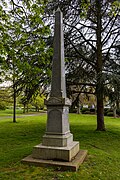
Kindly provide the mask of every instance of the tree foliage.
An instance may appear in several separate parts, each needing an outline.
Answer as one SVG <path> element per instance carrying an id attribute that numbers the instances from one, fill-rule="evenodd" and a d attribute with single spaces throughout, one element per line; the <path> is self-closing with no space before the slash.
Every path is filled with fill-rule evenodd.
<path id="1" fill-rule="evenodd" d="M 104 119 L 104 106 L 103 102 L 105 91 L 106 84 L 114 84 L 110 77 L 117 75 L 119 77 L 118 71 L 114 71 L 113 65 L 118 69 L 120 65 L 119 59 L 115 60 L 114 57 L 116 52 L 112 49 L 117 45 L 116 42 L 119 41 L 119 28 L 120 30 L 119 21 L 119 16 L 120 2 L 116 1 L 112 1 L 106 0 L 105 1 L 93 0 L 89 1 L 89 0 L 84 1 L 82 0 L 68 1 L 58 0 L 60 1 L 54 0 L 56 1 L 51 1 L 48 5 L 47 13 L 50 14 L 54 8 L 55 10 L 59 5 L 63 13 L 64 17 L 64 21 L 65 27 L 64 26 L 65 34 L 65 50 L 67 62 L 66 61 L 67 67 L 67 79 L 70 83 L 78 86 L 80 83 L 80 89 L 84 89 L 86 87 L 95 87 L 95 92 L 97 99 L 97 130 L 105 130 Z"/>
<path id="2" fill-rule="evenodd" d="M 47 83 L 48 78 L 50 75 L 50 69 L 48 68 L 51 60 L 52 51 L 53 50 L 48 47 L 46 47 L 46 39 L 48 36 L 50 31 L 48 26 L 45 25 L 42 19 L 43 14 L 45 5 L 44 1 L 40 1 L 42 2 L 40 4 L 38 0 L 32 1 L 23 1 L 19 3 L 19 2 L 11 0 L 9 6 L 11 7 L 8 11 L 9 21 L 9 25 L 6 30 L 8 36 L 5 40 L 4 44 L 4 48 L 3 48 L 6 53 L 5 59 L 6 61 L 6 66 L 8 66 L 8 70 L 13 69 L 13 63 L 15 67 L 15 72 L 17 76 L 19 73 L 19 77 L 16 82 L 16 83 L 21 89 L 20 90 L 24 87 L 28 89 L 29 90 L 36 86 L 41 84 L 42 85 Z M 3 41 L 5 35 L 4 31 L 2 31 L 2 39 Z M 5 23 L 7 24 L 6 20 Z"/>
<path id="3" fill-rule="evenodd" d="M 17 95 L 21 93 L 24 95 L 23 99 L 28 102 L 32 96 L 36 93 L 39 88 L 43 86 L 47 86 L 51 73 L 50 69 L 50 65 L 52 53 L 52 49 L 48 46 L 46 46 L 46 40 L 50 32 L 49 27 L 43 22 L 42 18 L 44 13 L 44 9 L 46 4 L 44 1 L 40 1 L 36 0 L 32 1 L 17 1 L 12 0 L 8 1 L 1 1 L 3 2 L 1 6 L 2 11 L 1 24 L 1 51 L 2 51 L 1 55 L 2 63 L 1 68 L 7 72 L 7 78 L 12 79 L 13 93 L 15 101 Z M 13 105 L 15 106 L 16 101 Z"/>
<path id="4" fill-rule="evenodd" d="M 35 110 L 39 112 L 40 109 L 44 109 L 44 101 L 45 97 L 42 93 L 40 97 L 40 95 L 35 96 L 37 97 L 32 97 L 31 101 L 31 105 L 35 107 L 37 109 Z"/>

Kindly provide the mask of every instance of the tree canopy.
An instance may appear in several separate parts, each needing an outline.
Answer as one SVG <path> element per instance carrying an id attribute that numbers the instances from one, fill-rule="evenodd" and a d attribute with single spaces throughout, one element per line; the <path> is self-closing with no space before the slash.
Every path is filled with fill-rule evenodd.
<path id="1" fill-rule="evenodd" d="M 105 130 L 104 117 L 104 97 L 106 94 L 110 97 L 111 92 L 119 95 L 120 73 L 120 46 L 119 42 L 120 28 L 119 22 L 120 18 L 119 12 L 120 8 L 120 2 L 116 0 L 115 1 L 105 0 L 85 0 L 66 0 L 68 1 L 60 0 L 49 1 L 43 0 L 35 0 L 25 1 L 14 0 L 6 1 L 2 0 L 2 4 L 0 5 L 1 11 L 1 15 L 0 24 L 1 32 L 0 36 L 1 40 L 1 52 L 0 59 L 3 63 L 4 68 L 10 73 L 13 72 L 15 78 L 13 83 L 16 88 L 15 93 L 23 91 L 24 92 L 25 100 L 29 100 L 39 87 L 45 87 L 50 83 L 51 69 L 52 50 L 51 46 L 53 38 L 52 39 L 53 33 L 50 37 L 50 27 L 52 33 L 53 21 L 53 12 L 59 6 L 63 12 L 65 44 L 66 70 L 67 83 L 68 87 L 67 88 L 69 92 L 69 86 L 74 85 L 79 86 L 79 91 L 96 94 L 97 100 L 97 130 Z M 115 97 L 119 102 L 120 97 Z"/>
<path id="2" fill-rule="evenodd" d="M 32 1 L 16 1 L 13 0 L 9 1 L 2 1 L 2 4 L 0 6 L 1 10 L 1 18 L 0 22 L 1 28 L 1 32 L 0 36 L 2 44 L 1 45 L 1 59 L 2 61 L 1 68 L 3 72 L 7 72 L 6 74 L 12 82 L 13 89 L 14 101 L 16 101 L 16 95 L 21 93 L 24 94 L 24 100 L 27 101 L 35 94 L 40 87 L 46 87 L 49 81 L 51 73 L 50 69 L 50 65 L 52 53 L 52 49 L 48 46 L 46 46 L 46 40 L 49 35 L 50 31 L 49 27 L 43 22 L 42 17 L 43 19 L 44 10 L 46 3 L 43 1 L 36 1 L 38 0 Z M 14 108 L 16 103 L 14 102 Z"/>
<path id="3" fill-rule="evenodd" d="M 115 81 L 111 80 L 117 78 L 116 84 L 120 84 L 120 76 L 118 72 L 120 67 L 120 62 L 119 58 L 115 59 L 115 52 L 114 48 L 118 46 L 117 42 L 119 42 L 120 27 L 119 22 L 119 17 L 120 2 L 116 1 L 110 1 L 106 0 L 104 1 L 94 0 L 90 1 L 88 0 L 84 1 L 82 0 L 68 1 L 58 0 L 48 2 L 48 8 L 46 11 L 49 15 L 55 9 L 59 6 L 63 12 L 64 17 L 64 21 L 65 27 L 64 26 L 65 38 L 65 47 L 67 70 L 67 79 L 69 83 L 79 85 L 83 85 L 82 90 L 86 85 L 86 87 L 91 86 L 91 87 L 95 86 L 95 92 L 97 99 L 97 130 L 105 130 L 104 119 L 104 106 L 103 101 L 106 87 L 109 88 L 112 82 L 112 86 Z M 116 72 L 114 68 L 114 67 L 116 67 Z"/>

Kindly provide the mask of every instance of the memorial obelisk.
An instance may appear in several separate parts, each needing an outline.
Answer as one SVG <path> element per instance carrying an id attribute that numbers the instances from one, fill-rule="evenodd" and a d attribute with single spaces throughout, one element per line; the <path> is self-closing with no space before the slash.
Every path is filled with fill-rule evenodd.
<path id="1" fill-rule="evenodd" d="M 75 162 L 75 159 L 76 155 L 78 156 L 77 159 L 77 169 L 78 167 L 79 161 L 78 159 L 82 159 L 81 162 L 83 161 L 87 153 L 87 151 L 79 151 L 79 142 L 75 141 L 73 141 L 73 136 L 70 132 L 69 121 L 68 119 L 69 107 L 71 105 L 70 101 L 66 96 L 66 91 L 65 72 L 64 51 L 64 45 L 63 24 L 63 20 L 62 13 L 59 8 L 58 8 L 55 14 L 55 20 L 54 41 L 54 53 L 53 55 L 52 74 L 51 91 L 49 99 L 45 101 L 45 103 L 47 107 L 47 122 L 45 135 L 43 137 L 42 143 L 34 147 L 33 150 L 32 155 L 27 159 L 23 159 L 23 162 L 27 161 L 32 162 L 36 162 L 41 165 L 42 164 L 64 166 L 61 161 L 65 162 L 72 162 L 73 158 Z M 48 160 L 53 160 L 54 163 L 52 163 Z M 40 159 L 45 161 L 41 162 Z M 57 164 L 55 163 L 57 160 Z M 68 168 L 69 164 L 67 164 Z M 71 167 L 74 163 L 70 166 Z M 31 160 L 29 159 L 32 158 Z"/>
<path id="2" fill-rule="evenodd" d="M 42 144 L 34 147 L 33 153 L 33 157 L 35 158 L 50 159 L 58 159 L 66 161 L 71 161 L 71 160 L 79 151 L 79 142 L 74 142 L 73 140 L 73 136 L 70 132 L 69 126 L 68 115 L 70 103 L 70 101 L 66 96 L 65 74 L 64 51 L 64 45 L 63 26 L 63 22 L 62 13 L 59 8 L 58 8 L 55 14 L 55 20 L 54 41 L 54 52 L 53 56 L 52 73 L 52 77 L 51 90 L 50 97 L 49 99 L 45 101 L 45 103 L 47 107 L 47 123 L 46 132 L 43 138 Z"/>

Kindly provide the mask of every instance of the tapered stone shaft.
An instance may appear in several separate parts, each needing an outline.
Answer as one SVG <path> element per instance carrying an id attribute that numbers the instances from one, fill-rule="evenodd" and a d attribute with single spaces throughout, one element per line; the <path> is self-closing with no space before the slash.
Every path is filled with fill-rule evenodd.
<path id="1" fill-rule="evenodd" d="M 66 96 L 66 92 L 65 77 L 65 73 L 64 56 L 64 43 L 63 26 L 63 20 L 62 13 L 59 8 L 58 8 L 55 14 L 55 23 L 54 40 L 54 52 L 53 59 L 52 74 L 52 78 L 51 93 L 51 97 L 61 97 L 65 98 Z"/>
<path id="2" fill-rule="evenodd" d="M 63 26 L 63 20 L 62 13 L 59 8 L 58 8 L 55 14 L 55 21 L 54 40 L 54 51 L 52 69 L 52 76 L 51 89 L 50 98 L 44 103 L 47 105 L 48 115 L 47 125 L 46 130 L 46 134 L 59 135 L 65 135 L 69 133 L 70 133 L 69 126 L 68 115 L 70 103 L 70 101 L 67 97 L 66 99 L 66 92 L 65 73 L 64 53 L 64 45 Z"/>

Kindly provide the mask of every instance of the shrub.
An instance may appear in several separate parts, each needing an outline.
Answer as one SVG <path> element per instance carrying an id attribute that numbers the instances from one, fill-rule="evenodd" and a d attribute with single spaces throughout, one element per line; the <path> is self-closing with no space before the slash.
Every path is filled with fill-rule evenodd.
<path id="1" fill-rule="evenodd" d="M 107 116 L 113 116 L 113 112 L 109 112 L 108 111 Z"/>
<path id="2" fill-rule="evenodd" d="M 85 111 L 84 114 L 91 114 L 89 110 L 87 111 Z"/>
<path id="3" fill-rule="evenodd" d="M 0 103 L 0 110 L 5 110 L 6 109 L 6 105 L 4 103 Z"/>
<path id="4" fill-rule="evenodd" d="M 47 107 L 45 105 L 44 110 L 45 111 L 47 111 Z"/>
<path id="5" fill-rule="evenodd" d="M 120 117 L 120 109 L 117 109 L 116 111 L 117 115 L 119 115 Z"/>
<path id="6" fill-rule="evenodd" d="M 111 112 L 112 114 L 113 110 L 108 108 L 104 108 L 104 114 L 106 117 L 108 113 Z"/>
<path id="7" fill-rule="evenodd" d="M 86 114 L 86 110 L 88 114 L 88 111 L 90 114 L 90 112 L 89 108 L 82 108 L 81 110 L 82 114 Z"/>
<path id="8" fill-rule="evenodd" d="M 91 113 L 95 113 L 95 108 L 91 108 L 90 111 Z"/>
<path id="9" fill-rule="evenodd" d="M 68 111 L 71 113 L 77 113 L 77 109 L 72 109 L 72 108 Z"/>

